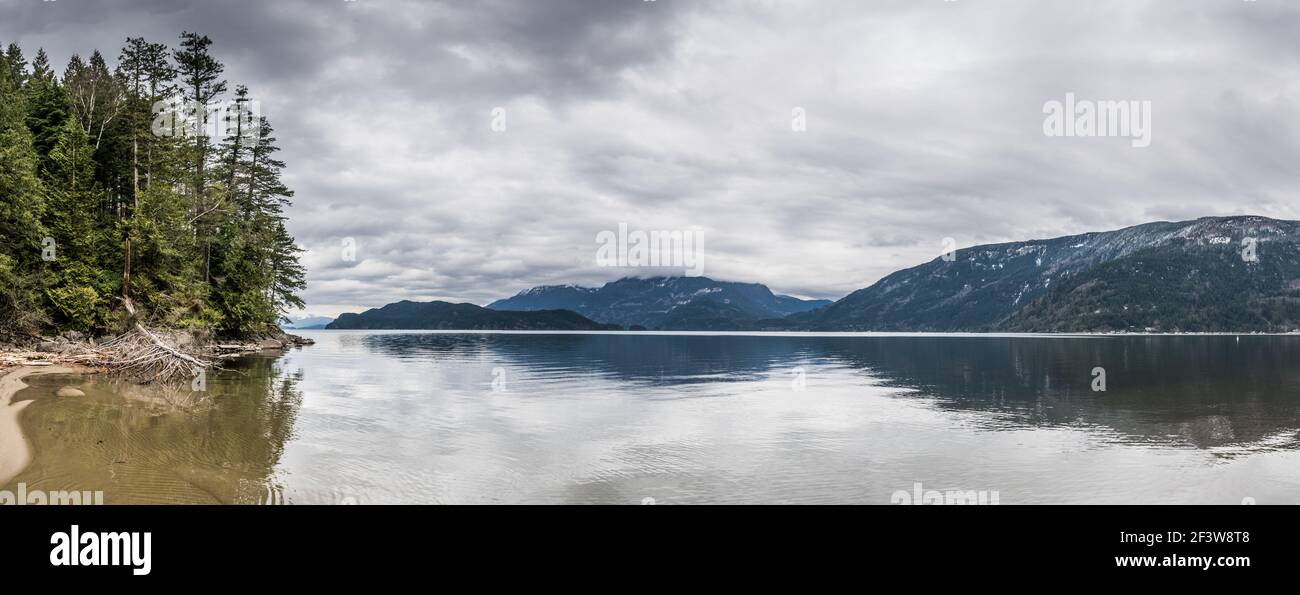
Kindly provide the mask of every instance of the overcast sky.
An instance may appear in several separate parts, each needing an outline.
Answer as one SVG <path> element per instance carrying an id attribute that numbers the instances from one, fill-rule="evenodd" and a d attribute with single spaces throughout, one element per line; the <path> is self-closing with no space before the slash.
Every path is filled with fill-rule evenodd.
<path id="1" fill-rule="evenodd" d="M 604 229 L 691 230 L 704 239 L 705 274 L 716 279 L 763 282 L 780 293 L 836 299 L 893 271 L 933 259 L 949 236 L 960 246 L 1104 230 L 1151 221 L 1247 213 L 1300 220 L 1300 3 L 1280 0 L 1004 0 L 734 0 L 484 0 L 447 2 L 388 0 L 165 1 L 161 0 L 0 0 L 0 42 L 19 41 L 29 57 L 43 45 L 60 71 L 72 53 L 100 48 L 113 63 L 127 35 L 174 44 L 182 29 L 209 35 L 231 85 L 246 83 L 276 128 L 296 198 L 289 227 L 308 254 L 308 312 L 331 315 L 406 299 L 487 302 L 539 284 L 592 284 L 662 270 L 597 267 L 595 237 Z M 1044 103 L 1064 100 L 1067 92 L 1080 99 L 1150 101 L 1151 145 L 1135 149 L 1128 138 L 1047 137 L 1044 132 Z M 504 108 L 505 131 L 493 131 L 493 109 Z M 793 130 L 795 108 L 806 113 L 806 130 Z M 355 239 L 356 259 L 342 258 L 346 238 Z"/>

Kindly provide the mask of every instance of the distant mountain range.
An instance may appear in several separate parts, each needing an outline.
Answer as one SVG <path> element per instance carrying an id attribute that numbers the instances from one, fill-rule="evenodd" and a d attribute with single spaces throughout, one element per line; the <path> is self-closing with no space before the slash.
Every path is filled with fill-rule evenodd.
<path id="1" fill-rule="evenodd" d="M 319 316 L 307 316 L 295 319 L 282 325 L 282 328 L 286 330 L 301 330 L 324 329 L 330 323 L 334 321 L 334 318 Z"/>
<path id="2" fill-rule="evenodd" d="M 952 261 L 941 258 L 895 273 L 820 310 L 765 324 L 770 328 L 848 331 L 980 331 L 1059 332 L 1151 331 L 1172 332 L 1284 332 L 1300 328 L 1300 223 L 1253 216 L 1200 218 L 1194 221 L 1149 223 L 1117 230 L 1049 239 L 977 246 L 957 251 Z"/>
<path id="3" fill-rule="evenodd" d="M 357 329 L 380 330 L 410 329 L 415 330 L 621 330 L 620 326 L 600 324 L 571 311 L 563 310 L 550 310 L 526 312 L 507 312 L 490 310 L 473 304 L 437 301 L 421 303 L 403 301 L 369 310 L 359 314 L 345 312 L 325 328 L 332 330 Z"/>
<path id="4" fill-rule="evenodd" d="M 469 304 L 403 302 L 361 314 L 345 314 L 327 328 L 393 328 L 585 330 L 614 329 L 700 330 L 1058 332 L 1154 331 L 1159 332 L 1284 332 L 1300 329 L 1300 223 L 1253 216 L 1238 216 L 1151 223 L 1115 230 L 1048 239 L 974 246 L 892 274 L 833 303 L 774 294 L 763 284 L 718 282 L 704 277 L 625 278 L 594 289 L 569 285 L 536 287 L 482 308 Z"/>
<path id="5" fill-rule="evenodd" d="M 781 318 L 792 314 L 810 311 L 831 304 L 830 300 L 806 300 L 774 293 L 765 285 L 754 283 L 719 282 L 705 277 L 655 277 L 646 279 L 626 278 L 593 288 L 570 285 L 537 287 L 488 305 L 489 309 L 501 311 L 532 311 L 550 309 L 570 309 L 595 321 L 627 327 L 668 330 L 728 330 L 748 327 L 762 320 Z"/>

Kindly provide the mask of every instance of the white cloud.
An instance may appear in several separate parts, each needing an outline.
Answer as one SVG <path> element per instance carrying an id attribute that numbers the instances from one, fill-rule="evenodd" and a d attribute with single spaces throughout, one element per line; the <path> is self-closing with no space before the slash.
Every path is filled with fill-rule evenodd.
<path id="1" fill-rule="evenodd" d="M 1102 230 L 1154 220 L 1247 212 L 1299 219 L 1294 169 L 1300 145 L 1299 6 L 1268 2 L 1094 2 L 737 1 L 712 3 L 578 1 L 441 3 L 374 0 L 346 3 L 275 2 L 270 9 L 208 1 L 173 10 L 154 2 L 98 3 L 75 11 L 53 4 L 0 0 L 0 37 L 19 40 L 31 55 L 42 44 L 57 61 L 97 45 L 112 57 L 127 34 L 171 42 L 183 28 L 213 36 L 230 80 L 249 84 L 278 129 L 296 198 L 290 228 L 309 249 L 309 310 L 328 314 L 407 298 L 486 302 L 538 284 L 603 282 L 630 271 L 597 267 L 595 234 L 627 221 L 634 229 L 699 229 L 705 237 L 707 274 L 720 279 L 764 282 L 778 292 L 837 298 L 895 270 L 936 257 L 946 236 L 964 245 Z M 1125 139 L 1044 137 L 1041 106 L 1069 92 L 1090 98 L 1151 100 L 1153 107 L 1153 146 L 1134 150 Z M 341 262 L 338 243 L 349 236 L 358 242 L 357 262 Z M 506 108 L 508 130 L 491 132 L 491 109 Z M 790 131 L 793 107 L 807 110 L 808 131 Z"/>

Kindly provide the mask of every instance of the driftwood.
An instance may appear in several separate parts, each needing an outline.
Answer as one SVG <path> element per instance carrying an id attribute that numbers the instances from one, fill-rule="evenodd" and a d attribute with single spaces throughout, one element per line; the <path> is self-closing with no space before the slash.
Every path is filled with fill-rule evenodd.
<path id="1" fill-rule="evenodd" d="M 129 298 L 118 297 L 130 317 L 126 333 L 97 343 L 94 338 L 75 344 L 48 341 L 37 350 L 0 350 L 0 369 L 10 366 L 80 365 L 129 376 L 143 383 L 161 382 L 166 383 L 195 378 L 203 370 L 218 367 L 217 362 L 260 351 L 313 344 L 312 340 L 281 333 L 264 338 L 257 342 L 235 343 L 220 343 L 187 349 L 169 342 L 165 333 L 158 333 L 141 322 L 134 305 Z"/>
<path id="2" fill-rule="evenodd" d="M 82 349 L 82 354 L 71 355 L 70 359 L 86 356 L 88 364 L 104 368 L 113 373 L 121 373 L 139 378 L 142 382 L 167 381 L 191 378 L 214 364 L 197 355 L 188 353 L 168 344 L 139 321 L 133 304 L 129 298 L 119 298 L 132 319 L 132 328 L 127 332 L 96 346 Z"/>

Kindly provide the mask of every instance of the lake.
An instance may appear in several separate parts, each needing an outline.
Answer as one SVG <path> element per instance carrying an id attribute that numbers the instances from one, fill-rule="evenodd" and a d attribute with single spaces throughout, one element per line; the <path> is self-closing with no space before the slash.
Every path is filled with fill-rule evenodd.
<path id="1" fill-rule="evenodd" d="M 20 417 L 34 459 L 5 488 L 102 490 L 108 503 L 184 502 L 271 503 L 590 503 L 617 504 L 783 503 L 884 504 L 917 500 L 927 491 L 971 493 L 1002 504 L 1300 503 L 1300 336 L 1127 336 L 447 333 L 354 331 L 302 331 L 318 344 L 277 356 L 247 357 L 208 377 L 207 403 L 191 408 L 161 405 L 129 385 L 94 376 L 33 376 L 14 399 L 34 401 Z M 86 397 L 55 397 L 56 389 L 75 384 Z"/>

